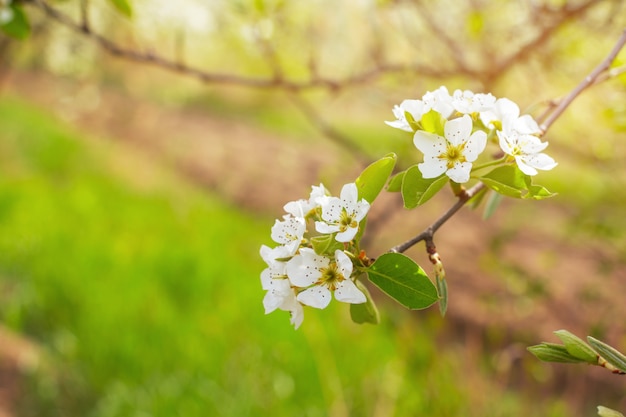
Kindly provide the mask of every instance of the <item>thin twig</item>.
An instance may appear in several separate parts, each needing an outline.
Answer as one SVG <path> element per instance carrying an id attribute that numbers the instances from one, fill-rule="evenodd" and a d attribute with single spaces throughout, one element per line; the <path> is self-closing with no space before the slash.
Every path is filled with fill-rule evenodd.
<path id="1" fill-rule="evenodd" d="M 413 238 L 405 242 L 390 249 L 389 252 L 402 253 L 404 252 L 416 244 L 424 240 L 428 240 L 432 242 L 433 237 L 437 230 L 459 211 L 470 199 L 481 191 L 485 187 L 485 183 L 479 182 L 471 188 L 461 193 L 454 205 L 449 208 L 445 213 L 432 224 L 419 234 Z"/>
<path id="2" fill-rule="evenodd" d="M 620 51 L 626 43 L 626 29 L 625 29 L 614 47 L 608 56 L 575 88 L 554 109 L 540 127 L 542 134 L 545 134 L 550 127 L 561 115 L 579 94 L 587 88 L 595 83 L 599 76 L 604 72 L 609 70 L 611 65 Z"/>

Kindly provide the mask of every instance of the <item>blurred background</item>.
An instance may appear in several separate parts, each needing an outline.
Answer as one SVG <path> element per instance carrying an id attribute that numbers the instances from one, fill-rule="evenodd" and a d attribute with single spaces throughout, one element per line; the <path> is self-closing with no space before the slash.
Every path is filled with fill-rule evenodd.
<path id="1" fill-rule="evenodd" d="M 598 368 L 541 363 L 524 349 L 543 340 L 557 342 L 552 332 L 564 327 L 580 336 L 593 335 L 623 350 L 626 346 L 624 295 L 626 282 L 626 75 L 617 75 L 585 91 L 547 133 L 548 153 L 560 163 L 556 169 L 538 174 L 536 181 L 559 195 L 547 201 L 505 201 L 493 217 L 483 221 L 481 210 L 464 209 L 441 229 L 435 239 L 447 271 L 450 299 L 445 319 L 436 308 L 410 312 L 371 288 L 381 312 L 380 326 L 353 324 L 346 305 L 332 304 L 326 311 L 306 310 L 303 326 L 295 332 L 285 311 L 264 315 L 259 274 L 265 266 L 258 253 L 262 244 L 272 245 L 269 230 L 287 201 L 307 197 L 311 186 L 321 181 L 335 194 L 366 165 L 393 150 L 404 168 L 420 158 L 407 135 L 385 125 L 393 105 L 444 85 L 509 98 L 537 117 L 576 86 L 608 54 L 626 25 L 626 5 L 620 0 L 536 0 L 501 2 L 481 0 L 313 0 L 305 2 L 281 0 L 132 0 L 131 18 L 120 13 L 125 1 L 36 1 L 22 3 L 33 30 L 26 40 L 0 35 L 0 416 L 422 416 L 593 416 L 598 404 L 626 411 L 625 379 Z M 365 247 L 373 257 L 421 232 L 455 201 L 444 192 L 420 210 L 404 211 L 397 195 L 383 195 L 373 207 Z M 424 249 L 420 244 L 407 253 L 431 272 Z M 614 66 L 626 65 L 626 52 L 621 52 Z"/>

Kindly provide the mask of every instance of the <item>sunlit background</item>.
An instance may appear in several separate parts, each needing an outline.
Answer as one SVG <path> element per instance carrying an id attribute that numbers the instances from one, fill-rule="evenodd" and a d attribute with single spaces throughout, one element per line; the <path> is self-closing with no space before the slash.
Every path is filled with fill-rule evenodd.
<path id="1" fill-rule="evenodd" d="M 93 35 L 86 35 L 58 21 L 33 2 L 24 5 L 33 29 L 29 39 L 17 41 L 0 34 L 0 416 L 385 416 L 593 416 L 600 404 L 626 412 L 625 379 L 588 366 L 541 363 L 526 351 L 527 345 L 556 340 L 552 332 L 563 327 L 583 337 L 590 334 L 626 349 L 626 167 L 626 76 L 616 76 L 585 91 L 547 133 L 548 153 L 560 163 L 555 170 L 537 175 L 537 181 L 559 195 L 547 201 L 505 201 L 493 217 L 483 220 L 481 209 L 465 208 L 436 234 L 436 244 L 446 266 L 450 297 L 446 318 L 436 310 L 408 311 L 370 287 L 382 313 L 380 326 L 352 324 L 346 304 L 334 303 L 324 311 L 306 309 L 302 328 L 293 330 L 286 311 L 263 315 L 259 246 L 271 243 L 269 231 L 287 201 L 307 197 L 311 186 L 323 182 L 334 193 L 357 176 L 364 165 L 394 150 L 403 168 L 420 160 L 409 136 L 385 125 L 393 105 L 443 85 L 510 98 L 536 117 L 571 90 L 607 56 L 626 24 L 626 6 L 619 0 L 540 1 L 278 0 L 132 0 L 132 18 L 124 17 L 108 0 L 46 2 L 79 26 L 86 13 Z M 421 232 L 454 202 L 451 195 L 443 194 L 419 210 L 404 210 L 397 194 L 384 195 L 374 206 L 366 238 L 368 255 L 375 256 Z M 108 54 L 98 36 L 134 53 L 125 59 Z M 181 63 L 205 72 L 204 81 L 189 70 L 163 68 L 158 62 Z M 423 245 L 407 253 L 431 272 Z M 626 65 L 626 52 L 621 52 L 614 66 Z"/>

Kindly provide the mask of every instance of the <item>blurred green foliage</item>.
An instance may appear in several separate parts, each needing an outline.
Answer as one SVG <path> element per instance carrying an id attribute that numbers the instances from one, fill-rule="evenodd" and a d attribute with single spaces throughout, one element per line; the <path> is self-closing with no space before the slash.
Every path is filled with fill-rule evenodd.
<path id="1" fill-rule="evenodd" d="M 436 346 L 432 336 L 441 320 L 435 313 L 420 322 L 401 311 L 389 310 L 379 327 L 352 325 L 346 306 L 331 306 L 327 311 L 306 311 L 305 326 L 294 332 L 284 312 L 263 316 L 258 276 L 263 266 L 258 254 L 258 242 L 266 241 L 271 220 L 256 218 L 173 176 L 155 188 L 136 185 L 114 169 L 119 154 L 95 139 L 86 137 L 18 98 L 5 96 L 0 103 L 0 286 L 1 290 L 0 317 L 3 324 L 35 339 L 43 351 L 39 366 L 29 371 L 20 412 L 22 416 L 218 416 L 271 415 L 281 416 L 370 415 L 503 416 L 528 414 L 552 416 L 567 415 L 561 403 L 528 403 L 488 382 L 482 374 L 464 372 L 464 354 L 454 345 Z M 489 391 L 489 401 L 475 396 L 477 386 Z"/>

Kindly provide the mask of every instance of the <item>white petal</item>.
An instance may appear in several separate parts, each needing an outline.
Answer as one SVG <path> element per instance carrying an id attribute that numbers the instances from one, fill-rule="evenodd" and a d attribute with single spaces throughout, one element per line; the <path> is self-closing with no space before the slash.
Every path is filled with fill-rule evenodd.
<path id="1" fill-rule="evenodd" d="M 295 301 L 295 296 L 288 280 L 284 279 L 273 279 L 263 300 L 264 309 L 266 314 L 270 313 L 280 307 L 291 302 Z"/>
<path id="2" fill-rule="evenodd" d="M 520 137 L 521 150 L 523 154 L 535 154 L 540 152 L 544 150 L 548 146 L 548 142 L 543 142 L 538 138 L 534 136 L 530 135 L 524 135 Z"/>
<path id="3" fill-rule="evenodd" d="M 536 121 L 529 115 L 524 115 L 514 120 L 512 124 L 512 128 L 522 134 L 537 134 L 541 132 L 541 130 L 538 125 Z"/>
<path id="4" fill-rule="evenodd" d="M 422 174 L 423 178 L 435 178 L 446 172 L 447 166 L 445 161 L 435 157 L 433 158 L 425 158 L 423 163 L 418 164 L 419 169 Z"/>
<path id="5" fill-rule="evenodd" d="M 517 119 L 520 113 L 519 106 L 514 102 L 507 98 L 499 98 L 494 105 L 496 113 L 500 115 L 501 120 L 509 117 Z"/>
<path id="6" fill-rule="evenodd" d="M 466 141 L 469 137 L 471 133 L 472 129 L 472 121 L 469 115 L 463 115 L 462 117 L 448 121 L 444 126 L 444 131 L 446 139 L 453 145 L 457 146 Z"/>
<path id="7" fill-rule="evenodd" d="M 338 242 L 347 243 L 345 242 L 350 242 L 356 235 L 358 231 L 358 228 L 354 228 L 350 227 L 344 231 L 337 234 L 335 238 Z"/>
<path id="8" fill-rule="evenodd" d="M 323 197 L 317 200 L 320 204 L 322 209 L 322 217 L 324 221 L 331 222 L 336 222 L 340 220 L 343 206 L 342 200 L 336 197 Z"/>
<path id="9" fill-rule="evenodd" d="M 367 302 L 366 297 L 356 286 L 350 279 L 345 279 L 340 283 L 335 291 L 335 298 L 339 301 L 354 304 L 358 304 Z"/>
<path id="10" fill-rule="evenodd" d="M 554 159 L 543 153 L 527 156 L 522 158 L 526 164 L 534 168 L 544 170 L 550 170 L 557 166 L 557 164 Z"/>
<path id="11" fill-rule="evenodd" d="M 353 264 L 351 260 L 344 252 L 340 250 L 336 250 L 335 257 L 339 271 L 345 278 L 349 278 L 351 276 L 353 268 Z"/>
<path id="12" fill-rule="evenodd" d="M 314 286 L 298 294 L 297 300 L 303 304 L 316 308 L 323 309 L 327 307 L 331 300 L 331 293 L 329 289 L 325 287 L 321 286 Z"/>
<path id="13" fill-rule="evenodd" d="M 413 142 L 417 149 L 425 155 L 439 155 L 446 152 L 446 139 L 442 137 L 428 132 L 422 131 L 416 131 L 413 138 Z"/>
<path id="14" fill-rule="evenodd" d="M 536 169 L 526 164 L 523 157 L 519 156 L 515 156 L 515 159 L 517 164 L 519 168 L 524 174 L 532 176 L 536 175 L 538 172 Z"/>
<path id="15" fill-rule="evenodd" d="M 306 225 L 304 219 L 299 217 L 286 216 L 282 222 L 277 220 L 271 230 L 271 237 L 276 243 L 287 244 L 296 241 L 300 241 L 306 231 Z"/>
<path id="16" fill-rule="evenodd" d="M 355 205 L 358 199 L 358 189 L 355 183 L 348 183 L 343 186 L 340 195 L 341 200 L 345 209 L 352 205 Z"/>
<path id="17" fill-rule="evenodd" d="M 424 103 L 420 100 L 409 99 L 404 101 L 399 105 L 404 112 L 408 112 L 412 116 L 415 121 L 419 122 L 425 112 L 424 110 L 425 108 Z M 404 113 L 403 115 L 404 119 L 405 117 Z"/>
<path id="18" fill-rule="evenodd" d="M 472 164 L 468 162 L 462 163 L 456 163 L 455 166 L 447 171 L 446 174 L 450 179 L 457 183 L 461 184 L 469 181 Z"/>
<path id="19" fill-rule="evenodd" d="M 329 224 L 325 222 L 321 222 L 317 221 L 315 224 L 316 231 L 323 234 L 329 234 L 338 232 L 340 230 L 340 226 L 339 225 Z"/>
<path id="20" fill-rule="evenodd" d="M 368 212 L 370 208 L 370 204 L 364 199 L 363 199 L 359 202 L 358 202 L 352 212 L 354 220 L 358 222 L 359 222 L 365 217 Z"/>
<path id="21" fill-rule="evenodd" d="M 304 317 L 304 312 L 302 306 L 299 302 L 296 302 L 293 307 L 290 311 L 291 318 L 290 319 L 291 324 L 295 326 L 296 331 L 299 328 L 303 321 Z"/>
<path id="22" fill-rule="evenodd" d="M 413 130 L 410 125 L 406 121 L 402 120 L 398 120 L 394 121 L 385 121 L 384 123 L 394 128 L 409 132 L 413 132 Z"/>
<path id="23" fill-rule="evenodd" d="M 499 145 L 503 152 L 509 155 L 513 155 L 517 135 L 513 134 L 508 134 L 502 131 L 496 131 L 499 139 Z"/>
<path id="24" fill-rule="evenodd" d="M 286 272 L 290 280 L 295 286 L 302 287 L 306 287 L 315 283 L 321 276 L 321 269 L 327 267 L 330 261 L 328 258 L 318 255 L 310 248 L 302 248 L 299 255 L 297 255 L 287 262 L 286 267 Z"/>
<path id="25" fill-rule="evenodd" d="M 475 131 L 470 137 L 466 143 L 463 153 L 467 161 L 472 162 L 476 160 L 479 155 L 483 152 L 486 146 L 487 140 L 487 134 L 483 131 Z"/>

